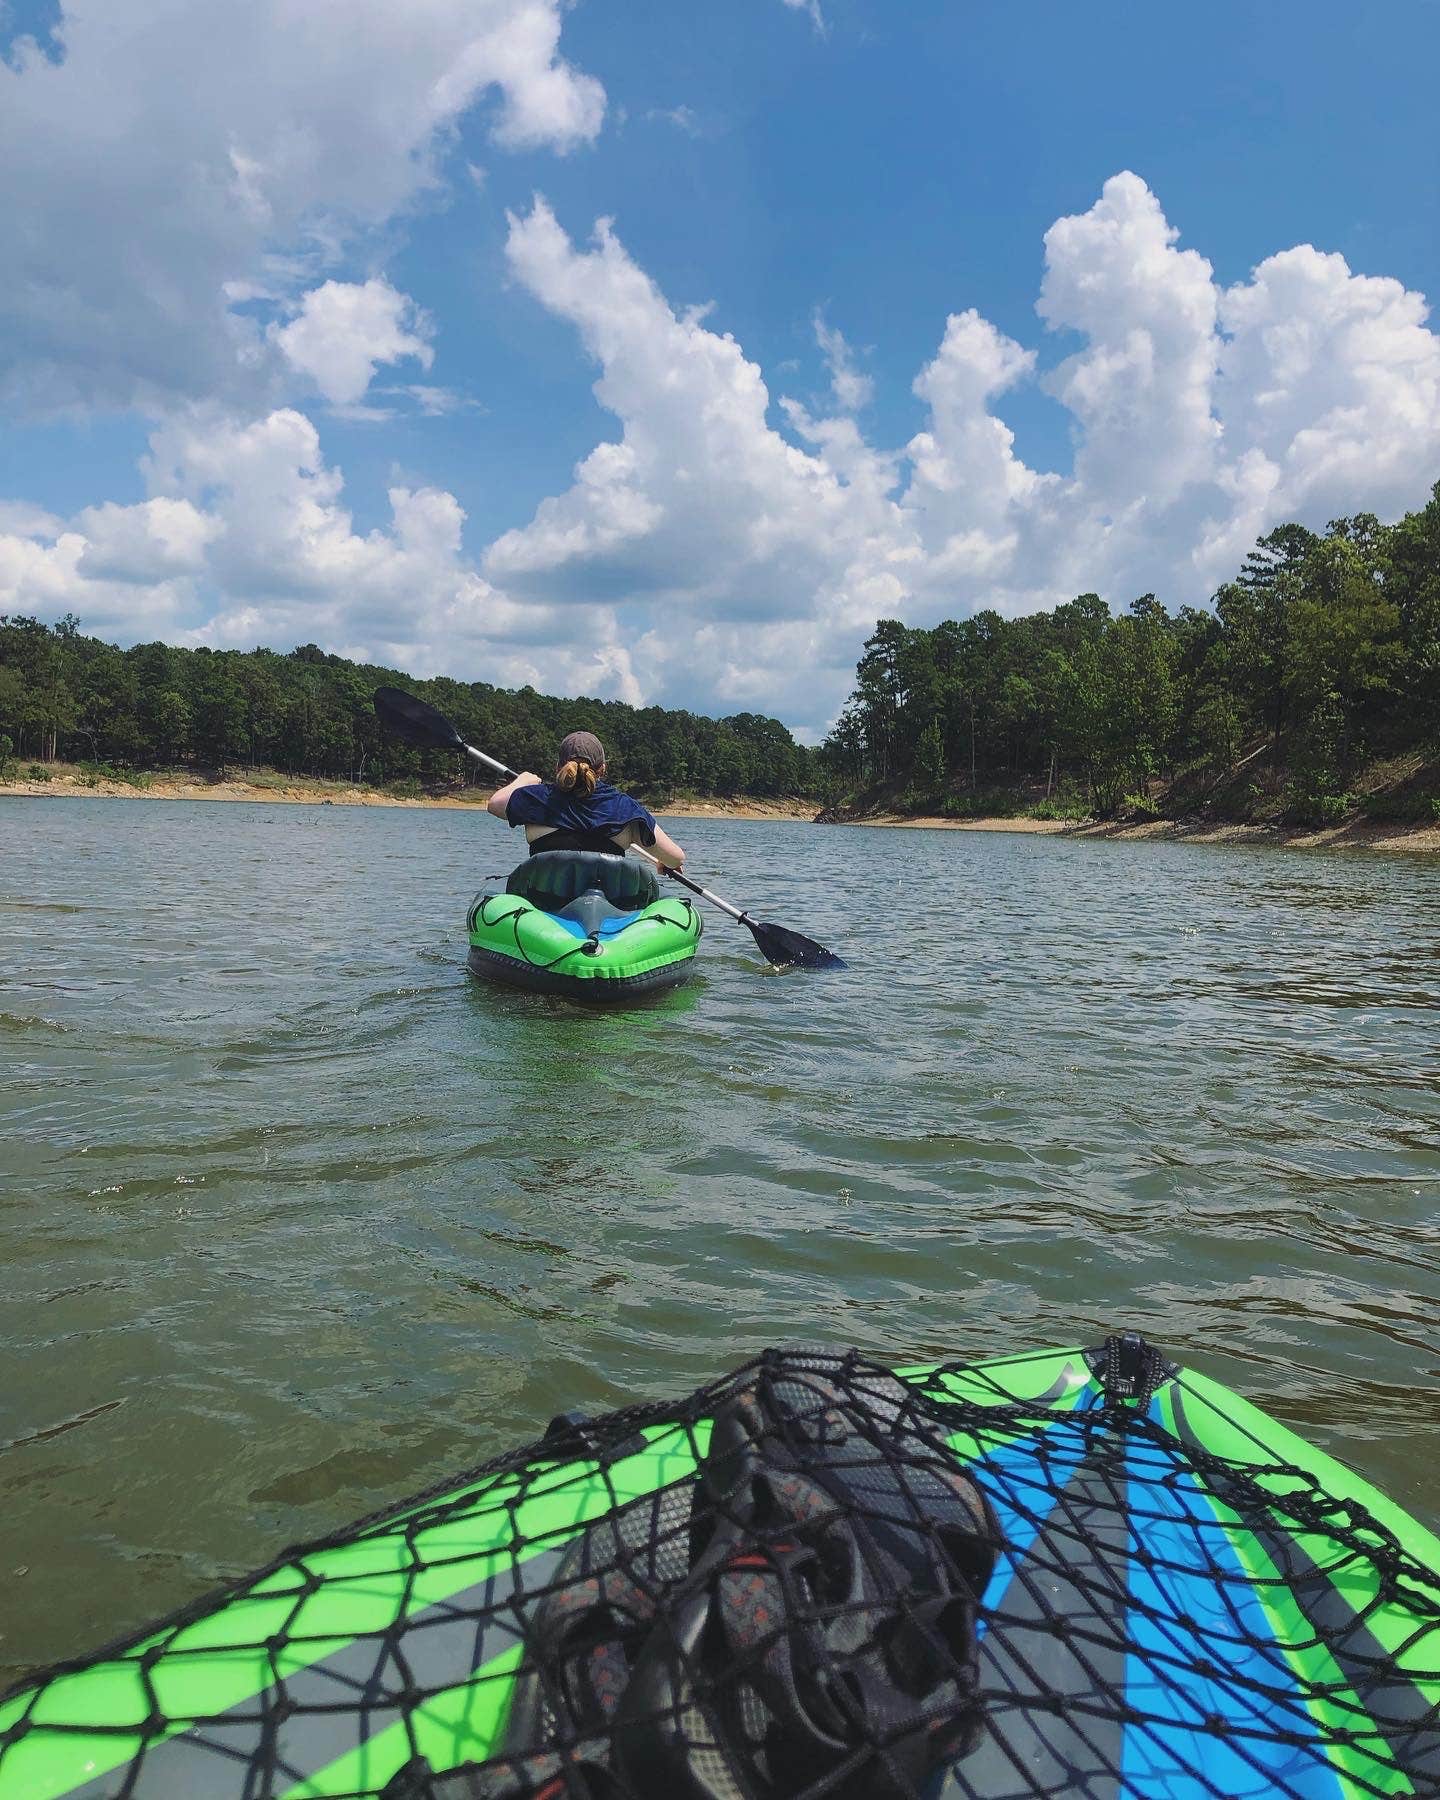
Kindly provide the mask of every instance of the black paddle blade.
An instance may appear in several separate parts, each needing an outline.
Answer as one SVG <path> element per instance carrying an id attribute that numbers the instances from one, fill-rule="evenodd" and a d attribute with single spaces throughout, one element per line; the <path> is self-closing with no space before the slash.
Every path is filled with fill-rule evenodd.
<path id="1" fill-rule="evenodd" d="M 453 725 L 436 709 L 415 695 L 395 687 L 383 686 L 374 691 L 373 701 L 376 714 L 382 723 L 397 736 L 420 748 L 464 750 L 466 746 Z"/>
<path id="2" fill-rule="evenodd" d="M 848 966 L 840 957 L 804 935 L 779 925 L 747 919 L 745 921 L 761 952 L 769 962 L 778 966 L 791 966 L 814 970 L 843 970 Z"/>

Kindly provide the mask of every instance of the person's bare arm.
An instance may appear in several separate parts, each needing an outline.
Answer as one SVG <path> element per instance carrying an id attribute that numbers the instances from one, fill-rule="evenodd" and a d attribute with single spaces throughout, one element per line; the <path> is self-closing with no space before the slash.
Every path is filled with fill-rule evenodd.
<path id="1" fill-rule="evenodd" d="M 685 864 L 685 852 L 658 824 L 655 829 L 655 840 L 651 851 L 665 867 L 679 869 Z"/>
<path id="2" fill-rule="evenodd" d="M 530 772 L 525 772 L 518 775 L 509 783 L 492 794 L 487 804 L 487 811 L 492 815 L 504 821 L 507 817 L 508 804 L 512 795 L 517 789 L 542 783 L 542 777 Z"/>

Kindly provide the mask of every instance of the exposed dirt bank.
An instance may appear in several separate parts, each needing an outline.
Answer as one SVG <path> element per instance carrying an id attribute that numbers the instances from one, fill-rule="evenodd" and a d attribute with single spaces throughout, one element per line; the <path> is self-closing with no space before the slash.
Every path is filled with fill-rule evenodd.
<path id="1" fill-rule="evenodd" d="M 1016 818 L 957 819 L 883 814 L 861 819 L 833 821 L 847 826 L 1012 832 L 1127 841 L 1157 839 L 1212 844 L 1247 844 L 1300 848 L 1355 848 L 1440 854 L 1440 824 L 1403 824 L 1354 821 L 1326 827 L 1275 827 L 1205 821 L 1157 821 L 1138 823 L 1091 821 L 1074 822 Z"/>
<path id="2" fill-rule="evenodd" d="M 46 782 L 22 779 L 0 784 L 0 795 L 42 798 L 111 798 L 125 800 L 186 800 L 449 808 L 483 810 L 485 794 L 477 789 L 475 800 L 446 797 L 406 797 L 338 782 L 282 777 L 262 773 L 254 780 L 238 775 L 219 780 L 168 774 L 139 777 L 134 781 L 99 780 L 57 768 Z"/>
<path id="3" fill-rule="evenodd" d="M 1141 839 L 1159 838 L 1203 843 L 1276 845 L 1293 848 L 1351 848 L 1440 853 L 1440 824 L 1393 823 L 1358 820 L 1330 826 L 1265 826 L 1203 821 L 1184 822 L 1162 821 L 1132 824 L 1095 823 L 1073 827 L 1074 835 L 1098 838 Z"/>
<path id="4" fill-rule="evenodd" d="M 740 797 L 733 801 L 715 800 L 677 799 L 669 804 L 656 804 L 652 809 L 658 817 L 673 819 L 734 818 L 752 820 L 779 820 L 813 822 L 817 808 L 815 801 Z"/>

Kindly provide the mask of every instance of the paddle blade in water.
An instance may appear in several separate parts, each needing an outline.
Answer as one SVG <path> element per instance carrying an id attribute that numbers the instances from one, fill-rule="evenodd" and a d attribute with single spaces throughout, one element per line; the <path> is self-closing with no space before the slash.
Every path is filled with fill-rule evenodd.
<path id="1" fill-rule="evenodd" d="M 402 689 L 387 686 L 376 689 L 373 697 L 375 712 L 382 723 L 397 736 L 420 748 L 464 750 L 466 746 L 453 725 L 433 707 L 418 697 Z"/>
<path id="2" fill-rule="evenodd" d="M 745 921 L 751 931 L 759 948 L 768 961 L 779 966 L 791 966 L 814 970 L 843 970 L 848 966 L 840 957 L 804 935 L 779 925 L 747 919 Z"/>

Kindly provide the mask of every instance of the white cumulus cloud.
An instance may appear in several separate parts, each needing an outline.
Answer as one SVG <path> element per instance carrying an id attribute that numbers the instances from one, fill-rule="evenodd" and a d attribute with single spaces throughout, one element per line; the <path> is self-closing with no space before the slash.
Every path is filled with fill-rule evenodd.
<path id="1" fill-rule="evenodd" d="M 1133 497 L 1136 470 L 1146 469 L 1146 494 L 1151 505 L 1212 474 L 1221 431 L 1212 406 L 1219 341 L 1216 331 L 1217 296 L 1210 264 L 1193 250 L 1176 250 L 1178 231 L 1167 223 L 1158 201 L 1140 178 L 1127 172 L 1112 179 L 1090 212 L 1058 221 L 1046 235 L 1046 269 L 1037 310 L 1050 327 L 1082 333 L 1087 346 L 1058 367 L 1047 386 L 1072 412 L 1081 434 L 1074 476 L 1094 494 L 1112 495 L 1122 504 Z"/>
<path id="2" fill-rule="evenodd" d="M 18 538 L 53 537 L 63 529 L 62 521 L 44 508 L 25 501 L 0 501 L 0 535 L 8 534 Z"/>
<path id="3" fill-rule="evenodd" d="M 269 334 L 291 366 L 311 380 L 320 393 L 335 406 L 355 405 L 364 397 L 378 365 L 412 357 L 428 370 L 434 357 L 428 339 L 433 327 L 412 301 L 382 278 L 373 278 L 361 284 L 331 280 L 304 294 L 288 324 L 271 326 Z"/>
<path id="4" fill-rule="evenodd" d="M 77 572 L 87 580 L 98 578 L 147 585 L 168 581 L 170 577 L 196 575 L 205 569 L 209 547 L 224 529 L 222 522 L 185 499 L 157 497 L 127 507 L 111 502 L 83 509 L 73 523 L 85 543 L 76 565 Z"/>
<path id="5" fill-rule="evenodd" d="M 1089 208 L 1048 232 L 1038 312 L 1078 345 L 1045 375 L 1039 348 L 1005 335 L 960 296 L 912 386 L 926 416 L 908 444 L 877 443 L 856 414 L 867 395 L 845 339 L 816 315 L 833 389 L 819 408 L 771 391 L 760 368 L 705 310 L 674 305 L 602 219 L 588 243 L 575 242 L 543 199 L 509 222 L 509 269 L 538 304 L 573 327 L 617 431 L 579 460 L 570 483 L 473 556 L 452 494 L 396 485 L 384 526 L 358 532 L 312 422 L 299 412 L 183 409 L 156 430 L 145 466 L 147 498 L 136 507 L 96 506 L 63 521 L 18 502 L 0 511 L 0 610 L 80 614 L 89 627 L 225 644 L 319 642 L 417 669 L 712 708 L 769 710 L 806 729 L 821 730 L 846 696 L 862 639 L 881 616 L 926 623 L 986 606 L 1017 613 L 1096 589 L 1118 607 L 1150 588 L 1171 606 L 1203 603 L 1261 533 L 1291 517 L 1313 525 L 1364 508 L 1389 517 L 1422 502 L 1440 471 L 1440 346 L 1422 296 L 1307 245 L 1279 252 L 1228 289 L 1178 234 L 1139 177 L 1118 174 Z M 1003 415 L 1010 394 L 1038 380 L 1071 412 L 1075 451 L 1066 471 L 1028 466 Z M 389 288 L 349 360 L 323 372 L 333 393 L 364 393 L 372 367 L 424 348 L 425 334 Z"/>
<path id="6" fill-rule="evenodd" d="M 950 315 L 938 351 L 913 383 L 929 417 L 901 452 L 868 441 L 852 414 L 868 397 L 845 339 L 817 314 L 816 333 L 831 368 L 834 414 L 817 418 L 788 397 L 778 403 L 803 449 L 775 430 L 763 375 L 732 338 L 670 304 L 602 220 L 591 247 L 576 246 L 543 201 L 510 225 L 510 266 L 543 305 L 574 325 L 600 372 L 594 391 L 622 431 L 579 463 L 574 484 L 489 548 L 486 574 L 512 591 L 555 599 L 618 598 L 660 692 L 772 707 L 790 718 L 822 723 L 842 697 L 863 631 L 886 613 L 922 623 L 990 604 L 1010 613 L 1054 604 L 1094 587 L 1118 605 L 1153 587 L 1171 604 L 1203 603 L 1259 534 L 1289 516 L 1315 523 L 1362 507 L 1393 514 L 1421 502 L 1440 470 L 1440 347 L 1422 297 L 1305 246 L 1265 260 L 1248 281 L 1222 291 L 1207 260 L 1186 247 L 1141 178 L 1126 172 L 1111 179 L 1092 208 L 1051 228 L 1037 310 L 1047 326 L 1079 335 L 1082 344 L 1043 380 L 1073 416 L 1076 451 L 1067 474 L 1027 467 L 1002 416 L 1007 392 L 1036 377 L 1038 356 L 970 309 Z"/>
<path id="7" fill-rule="evenodd" d="M 241 6 L 204 0 L 177 7 L 150 0 L 110 0 L 65 13 L 59 63 L 24 45 L 0 76 L 0 403 L 18 412 L 74 405 L 163 408 L 210 396 L 253 405 L 262 398 L 274 355 L 256 323 L 233 308 L 251 300 L 286 299 L 347 246 L 392 219 L 437 177 L 437 158 L 459 118 L 487 95 L 495 97 L 493 136 L 502 147 L 569 150 L 596 137 L 604 113 L 603 88 L 560 56 L 561 0 L 260 0 Z"/>
<path id="8" fill-rule="evenodd" d="M 154 432 L 144 468 L 151 495 L 139 504 L 89 507 L 67 522 L 41 515 L 0 519 L 0 609 L 49 617 L 73 610 L 88 629 L 221 648 L 317 641 L 352 654 L 428 673 L 461 667 L 502 684 L 559 682 L 571 690 L 638 698 L 639 690 L 613 615 L 602 608 L 576 612 L 505 597 L 479 575 L 462 551 L 464 513 L 451 493 L 392 486 L 386 526 L 358 533 L 345 501 L 342 473 L 327 463 L 313 422 L 288 408 L 249 421 L 203 407 L 172 418 Z"/>

